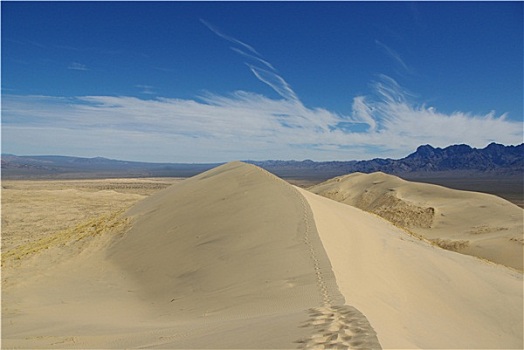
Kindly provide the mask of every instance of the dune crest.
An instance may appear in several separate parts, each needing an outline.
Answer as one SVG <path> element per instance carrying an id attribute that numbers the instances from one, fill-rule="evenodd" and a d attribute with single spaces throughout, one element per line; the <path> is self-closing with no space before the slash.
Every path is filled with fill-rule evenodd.
<path id="1" fill-rule="evenodd" d="M 345 203 L 378 215 L 400 227 L 429 240 L 443 248 L 489 260 L 522 271 L 523 267 L 523 225 L 524 213 L 523 209 L 501 198 L 487 194 L 449 189 L 441 186 L 406 181 L 394 176 L 378 172 L 370 174 L 355 173 L 335 178 L 309 188 L 311 192 Z"/>

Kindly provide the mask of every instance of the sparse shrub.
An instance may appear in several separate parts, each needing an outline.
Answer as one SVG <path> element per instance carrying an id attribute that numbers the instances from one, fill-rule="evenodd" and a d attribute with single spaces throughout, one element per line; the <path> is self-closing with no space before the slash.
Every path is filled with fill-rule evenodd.
<path id="1" fill-rule="evenodd" d="M 469 246 L 470 242 L 467 240 L 455 240 L 443 239 L 438 238 L 436 239 L 431 239 L 430 241 L 441 248 L 448 250 L 454 251 L 458 251 L 463 249 Z"/>

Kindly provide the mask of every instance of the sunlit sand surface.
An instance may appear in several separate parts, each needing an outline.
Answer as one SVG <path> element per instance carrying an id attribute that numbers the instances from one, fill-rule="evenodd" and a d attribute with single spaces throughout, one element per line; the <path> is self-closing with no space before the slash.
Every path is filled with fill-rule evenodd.
<path id="1" fill-rule="evenodd" d="M 351 205 L 375 214 L 414 234 L 427 239 L 441 247 L 446 249 L 481 258 L 523 271 L 524 217 L 524 210 L 516 205 L 497 196 L 474 192 L 455 190 L 435 185 L 405 181 L 397 177 L 381 173 L 366 174 L 355 173 L 345 176 L 341 176 L 311 187 L 310 191 L 343 203 Z"/>

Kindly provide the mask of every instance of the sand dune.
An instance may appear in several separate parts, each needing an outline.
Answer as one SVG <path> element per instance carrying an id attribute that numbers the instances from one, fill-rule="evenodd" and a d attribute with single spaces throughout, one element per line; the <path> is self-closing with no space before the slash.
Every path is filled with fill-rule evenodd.
<path id="1" fill-rule="evenodd" d="M 225 165 L 174 185 L 147 198 L 132 208 L 126 215 L 134 221 L 127 232 L 109 232 L 84 239 L 79 243 L 48 249 L 24 262 L 21 267 L 10 271 L 5 275 L 3 341 L 7 347 L 53 348 L 122 347 L 190 348 L 294 348 L 319 344 L 335 344 L 360 348 L 380 348 L 376 336 L 364 315 L 355 308 L 345 304 L 336 284 L 329 260 L 319 239 L 309 205 L 294 187 L 257 167 L 237 162 Z M 59 252 L 65 258 L 59 261 L 54 255 Z"/>
<path id="2" fill-rule="evenodd" d="M 93 230 L 71 233 L 72 241 L 55 246 L 51 244 L 37 253 L 25 256 L 16 265 L 8 264 L 2 272 L 2 347 L 7 348 L 260 348 L 271 349 L 312 348 L 522 348 L 522 274 L 504 267 L 438 248 L 416 238 L 376 216 L 296 188 L 255 166 L 233 162 L 180 182 L 141 201 L 124 215 L 94 225 Z"/>
<path id="3" fill-rule="evenodd" d="M 523 282 L 521 273 L 505 267 L 439 248 L 418 239 L 385 221 L 359 209 L 301 190 L 312 208 L 318 231 L 331 262 L 338 285 L 347 302 L 357 307 L 367 318 L 376 331 L 381 345 L 386 349 L 422 348 L 427 349 L 468 349 L 523 348 Z"/>
<path id="4" fill-rule="evenodd" d="M 449 189 L 441 186 L 406 181 L 394 176 L 381 173 L 364 174 L 356 173 L 331 179 L 308 189 L 312 192 L 362 209 L 376 214 L 392 222 L 396 225 L 428 239 L 443 248 L 482 258 L 523 271 L 524 217 L 523 209 L 501 198 L 487 194 Z"/>
<path id="5" fill-rule="evenodd" d="M 145 200 L 131 210 L 128 215 L 138 216 L 136 223 L 123 239 L 110 249 L 109 258 L 135 280 L 139 297 L 151 304 L 151 312 L 164 320 L 219 317 L 223 321 L 243 319 L 246 325 L 265 316 L 269 322 L 275 317 L 289 319 L 291 327 L 280 327 L 272 331 L 267 340 L 258 339 L 254 344 L 264 347 L 297 347 L 293 342 L 308 336 L 298 327 L 300 315 L 305 320 L 309 309 L 329 305 L 344 305 L 343 299 L 337 289 L 329 261 L 318 238 L 309 208 L 295 189 L 283 181 L 256 167 L 240 163 L 232 163 L 190 179 L 179 185 Z M 208 340 L 192 339 L 192 344 L 220 344 L 218 339 Z M 272 342 L 271 337 L 287 339 L 283 344 Z M 236 336 L 245 340 L 246 335 Z"/>

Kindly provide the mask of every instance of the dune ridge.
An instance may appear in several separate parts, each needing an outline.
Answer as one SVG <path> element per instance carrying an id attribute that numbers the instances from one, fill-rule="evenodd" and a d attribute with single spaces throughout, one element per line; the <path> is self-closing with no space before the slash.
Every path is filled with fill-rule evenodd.
<path id="1" fill-rule="evenodd" d="M 112 248 L 110 258 L 132 273 L 137 269 L 147 272 L 134 275 L 146 288 L 147 298 L 151 297 L 163 305 L 163 309 L 192 306 L 191 314 L 242 317 L 275 312 L 309 310 L 310 319 L 301 325 L 312 330 L 312 335 L 296 339 L 298 343 L 307 346 L 325 344 L 350 346 L 353 342 L 356 347 L 379 348 L 374 332 L 364 316 L 355 309 L 349 314 L 336 284 L 329 260 L 318 237 L 310 207 L 303 197 L 295 188 L 261 168 L 238 162 L 233 162 L 204 173 L 145 200 L 128 212 L 138 220 L 124 239 Z M 166 264 L 172 268 L 175 279 L 166 280 L 161 276 L 154 276 L 148 271 L 152 253 L 144 253 L 145 245 L 151 246 L 154 241 L 155 256 L 160 259 L 152 265 Z M 161 254 L 165 251 L 170 252 L 177 262 L 192 261 L 191 265 L 174 269 L 169 257 Z M 191 210 L 180 208 L 180 203 L 190 203 Z M 172 246 L 171 233 L 176 235 L 176 248 Z M 171 295 L 156 299 L 167 290 Z M 176 315 L 185 314 L 185 310 L 177 310 Z M 178 227 L 183 222 L 191 227 Z M 142 232 L 152 232 L 146 238 Z M 178 225 L 172 231 L 171 223 Z M 141 256 L 147 257 L 147 261 L 140 260 Z M 220 248 L 225 245 L 223 256 Z M 220 310 L 212 309 L 220 304 Z M 212 220 L 217 215 L 221 220 Z M 200 209 L 196 212 L 192 211 L 196 207 Z M 169 305 L 164 301 L 171 299 Z"/>
<path id="2" fill-rule="evenodd" d="M 315 227 L 309 224 L 310 211 L 289 186 L 277 178 L 254 167 L 240 163 L 229 163 L 181 183 L 146 199 L 128 211 L 128 215 L 137 219 L 123 239 L 112 246 L 109 253 L 109 259 L 120 265 L 144 285 L 144 291 L 147 297 L 157 298 L 166 291 L 190 288 L 193 297 L 201 291 L 207 289 L 207 278 L 211 286 L 223 288 L 223 304 L 227 304 L 226 300 L 239 298 L 249 290 L 258 294 L 280 292 L 279 298 L 287 298 L 290 306 L 294 303 L 296 293 L 304 294 L 316 305 L 327 303 L 333 298 L 337 299 L 333 276 L 329 275 L 330 265 L 326 256 L 320 252 L 322 248 L 318 239 L 314 241 Z M 286 269 L 291 269 L 290 263 L 298 263 L 300 270 L 299 275 L 305 275 L 313 268 L 323 278 L 318 284 L 319 292 L 314 294 L 309 285 L 293 282 L 293 277 L 285 274 Z M 270 262 L 264 254 L 269 248 L 278 252 L 273 259 L 278 259 Z M 184 296 L 175 294 L 164 297 L 169 301 Z M 238 296 L 231 290 L 241 285 Z M 170 269 L 169 273 L 165 271 L 150 272 L 154 269 Z M 236 275 L 230 276 L 227 271 L 235 271 Z M 309 250 L 301 250 L 305 242 Z M 189 287 L 192 282 L 203 284 Z M 232 266 L 242 261 L 244 266 Z M 187 280 L 179 286 L 177 280 Z M 266 281 L 272 281 L 273 286 L 267 286 Z M 329 294 L 327 284 L 333 284 Z M 174 278 L 164 278 L 169 274 Z M 294 288 L 287 288 L 292 283 Z"/>
<path id="3" fill-rule="evenodd" d="M 355 173 L 335 178 L 309 188 L 311 192 L 373 213 L 414 234 L 429 240 L 442 248 L 485 259 L 523 271 L 524 217 L 524 210 L 508 201 L 493 195 L 467 191 L 455 190 L 435 185 L 407 181 L 394 176 L 378 172 L 370 174 Z"/>
<path id="4" fill-rule="evenodd" d="M 523 345 L 523 283 L 522 274 L 510 268 L 439 248 L 415 237 L 388 222 L 357 208 L 322 197 L 305 190 L 300 190 L 311 205 L 319 234 L 332 264 L 339 288 L 346 299 L 365 315 L 374 328 L 381 345 L 385 348 L 494 349 L 520 349 Z"/>
<path id="5" fill-rule="evenodd" d="M 131 221 L 131 228 L 123 235 L 106 234 L 94 236 L 88 250 L 74 244 L 59 247 L 71 251 L 63 261 L 51 261 L 48 250 L 21 262 L 22 267 L 8 275 L 9 288 L 3 292 L 3 343 L 9 347 L 52 348 L 117 348 L 140 347 L 163 348 L 293 348 L 335 346 L 359 348 L 380 348 L 375 332 L 363 314 L 346 304 L 338 289 L 329 259 L 319 238 L 309 204 L 299 192 L 284 181 L 257 167 L 239 162 L 232 162 L 178 183 L 139 202 L 122 217 L 125 222 Z"/>

